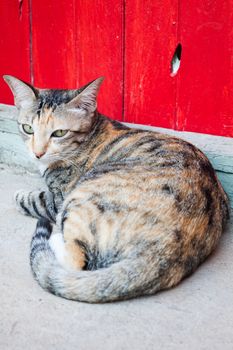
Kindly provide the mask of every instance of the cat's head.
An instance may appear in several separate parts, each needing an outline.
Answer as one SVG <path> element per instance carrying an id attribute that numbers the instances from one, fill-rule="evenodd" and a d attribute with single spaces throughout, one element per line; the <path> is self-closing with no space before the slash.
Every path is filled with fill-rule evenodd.
<path id="1" fill-rule="evenodd" d="M 64 90 L 38 89 L 12 76 L 5 75 L 4 79 L 9 86 L 14 96 L 15 105 L 19 111 L 18 118 L 19 128 L 28 149 L 33 158 L 48 165 L 67 156 L 71 152 L 79 146 L 79 144 L 85 141 L 92 128 L 96 113 L 97 104 L 96 99 L 99 88 L 104 78 L 99 78 L 90 83 L 82 88 L 75 90 Z"/>

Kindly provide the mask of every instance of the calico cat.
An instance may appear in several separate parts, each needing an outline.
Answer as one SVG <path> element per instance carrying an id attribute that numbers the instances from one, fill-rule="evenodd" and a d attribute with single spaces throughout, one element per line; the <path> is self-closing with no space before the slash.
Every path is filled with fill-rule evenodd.
<path id="1" fill-rule="evenodd" d="M 38 163 L 43 177 L 48 187 L 48 191 L 18 191 L 15 196 L 17 206 L 25 214 L 39 219 L 31 244 L 30 261 L 33 275 L 43 288 L 56 295 L 69 299 L 94 303 L 121 300 L 143 295 L 148 295 L 175 286 L 185 277 L 191 274 L 208 256 L 216 247 L 228 217 L 228 202 L 227 197 L 210 163 L 203 153 L 191 144 L 177 138 L 155 132 L 129 128 L 100 114 L 97 110 L 96 97 L 103 78 L 100 78 L 77 90 L 60 90 L 38 89 L 11 76 L 4 77 L 14 95 L 15 104 L 19 111 L 18 124 L 24 140 L 31 154 Z"/>

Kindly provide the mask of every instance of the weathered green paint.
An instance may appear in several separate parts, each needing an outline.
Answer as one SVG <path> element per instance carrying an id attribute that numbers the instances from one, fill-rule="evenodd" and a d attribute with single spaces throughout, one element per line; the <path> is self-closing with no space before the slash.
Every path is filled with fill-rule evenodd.
<path id="1" fill-rule="evenodd" d="M 225 190 L 229 198 L 231 203 L 231 207 L 233 208 L 233 174 L 229 173 L 225 173 L 220 171 L 217 171 L 217 175 Z"/>
<path id="2" fill-rule="evenodd" d="M 138 127 L 144 129 L 149 129 L 173 135 L 184 139 L 194 144 L 204 152 L 210 160 L 217 172 L 219 178 L 230 199 L 232 208 L 233 208 L 233 139 L 231 138 L 222 137 L 186 132 L 178 132 L 173 130 L 133 124 L 126 124 L 132 127 Z M 17 121 L 17 111 L 14 106 L 0 105 L 0 162 L 12 165 L 20 166 L 32 172 L 36 172 L 36 168 L 35 166 L 28 156 L 26 148 L 19 135 Z"/>
<path id="3" fill-rule="evenodd" d="M 3 132 L 14 134 L 19 134 L 18 130 L 18 126 L 16 121 L 14 120 L 9 119 L 9 120 L 5 118 L 0 116 L 0 131 Z M 1 110 L 0 112 L 1 114 Z"/>
<path id="4" fill-rule="evenodd" d="M 28 155 L 26 148 L 20 136 L 16 134 L 11 133 L 3 132 L 0 131 L 0 163 L 5 163 L 9 165 L 14 165 L 22 167 L 32 172 L 36 172 L 37 171 L 35 166 Z M 0 123 L 0 127 L 1 129 L 1 125 Z"/>

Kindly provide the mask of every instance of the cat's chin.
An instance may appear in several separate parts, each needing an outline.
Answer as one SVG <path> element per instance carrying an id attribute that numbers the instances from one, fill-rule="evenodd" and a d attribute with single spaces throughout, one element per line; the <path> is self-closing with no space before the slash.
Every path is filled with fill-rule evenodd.
<path id="1" fill-rule="evenodd" d="M 46 170 L 52 162 L 45 159 L 38 159 L 35 157 L 33 157 L 34 162 L 39 170 L 41 174 L 42 176 Z"/>
<path id="2" fill-rule="evenodd" d="M 35 158 L 33 158 L 34 162 L 36 166 L 39 170 L 40 174 L 43 175 L 47 168 L 48 168 L 49 164 L 41 161 L 42 160 L 39 160 Z"/>
<path id="3" fill-rule="evenodd" d="M 40 162 L 39 163 L 38 161 L 37 166 L 41 174 L 42 175 L 43 175 L 48 167 L 48 164 L 44 164 Z"/>
<path id="4" fill-rule="evenodd" d="M 45 157 L 43 160 L 43 156 L 41 159 L 33 158 L 36 165 L 42 175 L 43 175 L 47 168 L 53 164 L 57 162 L 57 160 L 52 160 L 50 159 L 52 158 L 48 159 Z"/>

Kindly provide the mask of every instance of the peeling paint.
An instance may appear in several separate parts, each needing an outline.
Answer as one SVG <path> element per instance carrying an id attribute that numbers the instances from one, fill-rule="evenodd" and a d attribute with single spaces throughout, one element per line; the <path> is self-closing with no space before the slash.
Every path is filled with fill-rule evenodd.
<path id="1" fill-rule="evenodd" d="M 22 15 L 23 3 L 24 0 L 19 0 L 19 19 L 21 20 L 22 19 Z"/>

